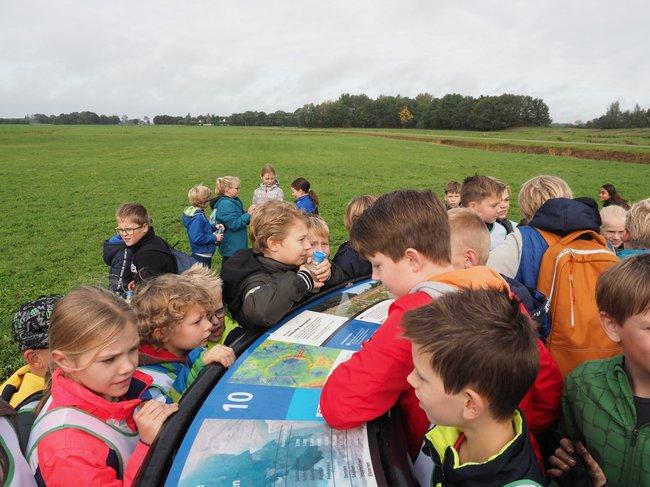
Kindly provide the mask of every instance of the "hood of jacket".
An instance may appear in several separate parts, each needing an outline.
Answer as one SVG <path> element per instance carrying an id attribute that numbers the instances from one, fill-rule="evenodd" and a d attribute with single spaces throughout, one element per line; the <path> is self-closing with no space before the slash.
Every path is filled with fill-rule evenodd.
<path id="1" fill-rule="evenodd" d="M 123 240 L 119 234 L 117 234 L 104 241 L 103 246 L 103 259 L 106 264 L 110 266 L 113 259 L 116 253 L 122 251 L 126 246 Z"/>
<path id="2" fill-rule="evenodd" d="M 189 228 L 189 225 L 192 219 L 198 215 L 205 215 L 205 211 L 201 208 L 192 206 L 188 206 L 183 212 L 181 220 L 186 229 Z"/>
<path id="3" fill-rule="evenodd" d="M 151 344 L 141 344 L 138 349 L 139 359 L 139 365 L 148 365 L 171 362 L 176 362 L 185 363 L 185 357 L 180 357 L 163 348 L 159 348 Z"/>
<path id="4" fill-rule="evenodd" d="M 17 409 L 25 400 L 36 394 L 42 393 L 45 387 L 45 383 L 44 378 L 38 376 L 32 373 L 29 365 L 24 365 L 14 372 L 4 383 L 1 392 L 1 397 L 13 407 Z"/>
<path id="5" fill-rule="evenodd" d="M 539 209 L 529 223 L 531 227 L 539 228 L 561 236 L 565 236 L 577 230 L 592 230 L 599 234 L 600 228 L 598 223 L 599 217 L 598 213 L 584 203 L 566 198 L 554 198 L 545 202 Z"/>
<path id="6" fill-rule="evenodd" d="M 132 429 L 136 429 L 133 420 L 133 413 L 135 409 L 142 401 L 141 397 L 152 382 L 152 377 L 135 369 L 128 392 L 117 402 L 109 401 L 91 391 L 77 382 L 65 376 L 60 368 L 52 373 L 51 393 L 53 400 L 52 407 L 58 407 L 65 406 L 76 407 L 97 417 L 104 420 L 117 420 L 126 421 Z"/>
<path id="7" fill-rule="evenodd" d="M 166 242 L 161 238 L 155 238 L 156 236 L 153 227 L 150 227 L 148 231 L 137 244 L 132 247 L 133 253 L 146 246 L 146 250 L 157 251 L 168 255 L 173 256 L 173 254 L 170 248 Z"/>
<path id="8" fill-rule="evenodd" d="M 223 282 L 223 295 L 225 306 L 231 306 L 239 301 L 244 288 L 244 283 L 247 277 L 264 270 L 264 268 L 258 259 L 262 254 L 255 254 L 252 249 L 243 249 L 238 251 L 222 265 L 220 276 Z"/>

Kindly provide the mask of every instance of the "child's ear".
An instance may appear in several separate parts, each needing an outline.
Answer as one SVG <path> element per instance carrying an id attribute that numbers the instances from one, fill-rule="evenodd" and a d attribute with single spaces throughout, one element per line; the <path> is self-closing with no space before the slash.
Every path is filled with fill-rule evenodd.
<path id="1" fill-rule="evenodd" d="M 624 243 L 625 242 L 628 242 L 630 239 L 630 235 L 628 230 L 626 229 L 625 228 L 622 239 Z"/>
<path id="2" fill-rule="evenodd" d="M 479 256 L 477 251 L 473 249 L 467 249 L 466 253 L 465 254 L 465 268 L 468 268 L 480 265 L 479 260 L 480 262 Z"/>
<path id="3" fill-rule="evenodd" d="M 160 328 L 155 328 L 152 332 L 153 337 L 155 341 L 162 343 L 166 343 L 167 339 Z"/>
<path id="4" fill-rule="evenodd" d="M 76 368 L 75 362 L 70 359 L 65 353 L 57 349 L 52 351 L 51 354 L 52 361 L 58 365 L 62 369 L 66 372 Z"/>
<path id="5" fill-rule="evenodd" d="M 616 321 L 607 313 L 601 311 L 600 316 L 601 324 L 605 332 L 611 340 L 617 343 L 621 343 L 620 330 L 621 325 Z"/>
<path id="6" fill-rule="evenodd" d="M 413 272 L 418 272 L 421 270 L 425 263 L 420 253 L 415 249 L 411 248 L 407 248 L 404 254 L 404 258 L 406 258 Z"/>
<path id="7" fill-rule="evenodd" d="M 465 421 L 473 421 L 482 415 L 487 408 L 487 404 L 481 396 L 474 390 L 470 388 L 468 388 L 463 391 L 464 397 L 462 416 Z"/>
<path id="8" fill-rule="evenodd" d="M 280 243 L 276 239 L 272 237 L 268 237 L 266 243 L 266 247 L 269 251 L 274 252 L 278 250 Z"/>
<path id="9" fill-rule="evenodd" d="M 45 364 L 40 353 L 36 350 L 32 349 L 27 349 L 21 353 L 26 364 L 30 366 L 30 368 L 39 370 L 40 369 L 46 369 L 48 364 Z"/>

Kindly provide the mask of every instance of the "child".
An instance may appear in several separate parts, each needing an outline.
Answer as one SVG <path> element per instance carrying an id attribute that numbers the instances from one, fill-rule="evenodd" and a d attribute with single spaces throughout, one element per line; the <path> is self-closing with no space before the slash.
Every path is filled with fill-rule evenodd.
<path id="1" fill-rule="evenodd" d="M 191 206 L 187 207 L 184 211 L 181 220 L 186 229 L 193 257 L 199 262 L 210 268 L 216 247 L 223 238 L 223 234 L 215 232 L 216 228 L 212 226 L 206 217 L 205 210 L 208 206 L 211 196 L 211 192 L 209 188 L 203 185 L 195 185 L 188 192 L 188 199 Z"/>
<path id="2" fill-rule="evenodd" d="M 603 207 L 607 207 L 611 205 L 616 205 L 620 206 L 626 210 L 630 209 L 629 203 L 619 195 L 615 187 L 612 184 L 608 183 L 602 186 L 599 190 L 599 197 L 603 203 Z"/>
<path id="3" fill-rule="evenodd" d="M 650 253 L 650 197 L 634 204 L 628 213 L 625 222 L 624 249 L 617 254 L 621 258 L 626 258 L 635 255 Z"/>
<path id="4" fill-rule="evenodd" d="M 308 239 L 311 245 L 311 252 L 318 251 L 322 252 L 329 256 L 330 252 L 330 244 L 329 240 L 330 236 L 329 227 L 323 218 L 316 214 L 308 214 L 307 217 Z"/>
<path id="5" fill-rule="evenodd" d="M 508 234 L 512 232 L 517 223 L 513 221 L 508 219 L 508 214 L 510 206 L 510 186 L 505 185 L 505 190 L 502 195 L 501 203 L 499 209 L 497 221 L 506 228 Z"/>
<path id="6" fill-rule="evenodd" d="M 412 357 L 414 368 L 407 378 L 430 422 L 436 425 L 426 434 L 428 450 L 435 464 L 431 485 L 522 485 L 546 485 L 528 438 L 526 423 L 517 406 L 535 380 L 538 364 L 533 322 L 519 311 L 519 302 L 509 299 L 505 293 L 494 290 L 466 290 L 439 297 L 431 304 L 406 314 L 403 319 L 404 336 L 412 342 Z"/>
<path id="7" fill-rule="evenodd" d="M 56 368 L 52 374 L 48 398 L 32 430 L 28 450 L 28 459 L 39 485 L 131 485 L 149 449 L 166 419 L 177 410 L 177 405 L 166 405 L 156 401 L 142 402 L 142 396 L 151 381 L 150 377 L 136 370 L 137 364 L 139 337 L 132 310 L 124 300 L 107 290 L 93 287 L 82 287 L 76 289 L 59 301 L 52 314 L 49 341 L 51 356 Z"/>
<path id="8" fill-rule="evenodd" d="M 252 201 L 252 205 L 258 205 L 270 200 L 276 200 L 283 201 L 283 191 L 280 186 L 276 176 L 276 173 L 272 165 L 267 164 L 262 167 L 260 174 L 261 178 L 261 182 L 258 188 L 255 189 L 253 194 Z"/>
<path id="9" fill-rule="evenodd" d="M 209 203 L 213 210 L 210 219 L 210 223 L 214 226 L 221 223 L 225 228 L 223 238 L 219 247 L 219 251 L 222 257 L 222 262 L 224 262 L 239 250 L 248 248 L 247 226 L 249 225 L 252 215 L 256 207 L 252 205 L 244 212 L 243 204 L 239 198 L 240 184 L 239 178 L 231 176 L 225 176 L 217 179 L 215 192 L 219 195 Z"/>
<path id="10" fill-rule="evenodd" d="M 650 363 L 650 254 L 627 258 L 601 276 L 597 287 L 596 296 L 603 328 L 612 340 L 621 344 L 623 354 L 608 359 L 586 362 L 577 368 L 567 377 L 562 400 L 561 432 L 567 437 L 549 461 L 554 468 L 548 471 L 549 476 L 558 477 L 572 469 L 577 463 L 573 454 L 576 449 L 582 458 L 587 458 L 587 466 L 594 485 L 604 485 L 605 477 L 609 485 L 626 485 L 633 486 L 650 485 Z M 593 456 L 595 466 L 588 460 Z"/>
<path id="11" fill-rule="evenodd" d="M 519 225 L 499 247 L 491 251 L 487 265 L 532 289 L 537 289 L 547 297 L 552 323 L 547 341 L 548 347 L 564 375 L 586 360 L 609 357 L 619 352 L 617 345 L 609 339 L 600 326 L 595 298 L 595 288 L 598 277 L 617 262 L 617 258 L 607 247 L 605 239 L 600 234 L 600 215 L 585 203 L 554 195 L 570 193 L 565 183 L 557 178 L 549 176 L 539 176 L 524 183 L 519 196 L 520 206 L 526 217 L 530 216 L 530 209 L 535 208 L 534 216 L 526 226 Z M 543 199 L 540 194 L 548 199 L 540 206 L 534 208 Z"/>
<path id="12" fill-rule="evenodd" d="M 540 361 L 539 375 L 519 406 L 526 418 L 527 424 L 531 433 L 536 435 L 546 430 L 556 422 L 559 412 L 560 398 L 562 391 L 562 377 L 555 361 L 542 341 L 538 337 L 537 345 Z M 455 269 L 466 269 L 476 266 L 485 266 L 489 255 L 490 240 L 489 233 L 482 220 L 473 210 L 462 208 L 449 210 L 450 237 L 451 247 L 451 262 Z M 505 278 L 513 294 L 522 302 L 529 314 L 535 311 L 536 306 L 528 289 L 513 279 Z"/>
<path id="13" fill-rule="evenodd" d="M 108 278 L 109 284 L 108 289 L 123 297 L 127 297 L 128 287 L 129 283 L 135 279 L 131 270 L 132 256 L 132 249 L 126 245 L 121 236 L 117 233 L 107 240 L 104 241 L 103 248 L 103 260 L 109 268 L 109 274 Z"/>
<path id="14" fill-rule="evenodd" d="M 461 187 L 460 183 L 454 180 L 450 180 L 445 186 L 444 191 L 445 198 L 444 199 L 446 208 L 449 210 L 450 209 L 456 208 L 461 206 Z"/>
<path id="15" fill-rule="evenodd" d="M 34 410 L 41 398 L 45 387 L 44 378 L 50 367 L 50 357 L 48 347 L 48 335 L 51 315 L 56 304 L 61 296 L 43 296 L 33 301 L 22 305 L 13 317 L 12 328 L 13 338 L 19 349 L 26 365 L 18 369 L 1 387 L 1 397 L 17 410 L 22 412 Z"/>
<path id="16" fill-rule="evenodd" d="M 213 297 L 214 303 L 214 308 L 209 318 L 212 324 L 212 329 L 208 341 L 208 349 L 217 344 L 230 344 L 243 334 L 243 329 L 229 314 L 223 304 L 222 297 L 222 281 L 208 269 L 202 266 L 195 265 L 183 273 L 194 285 L 204 287 L 209 294 Z"/>
<path id="17" fill-rule="evenodd" d="M 556 176 L 542 175 L 530 179 L 523 183 L 518 196 L 518 201 L 523 221 L 528 225 L 537 225 L 539 228 L 561 234 L 566 234 L 579 229 L 591 229 L 599 233 L 600 228 L 593 211 L 585 204 L 575 201 L 571 201 L 573 194 L 566 182 Z M 507 236 L 502 244 L 491 250 L 487 265 L 508 277 L 514 278 L 529 287 L 537 288 L 537 273 L 529 278 L 523 278 L 519 272 L 523 245 L 522 228 L 518 227 L 512 233 Z M 535 222 L 531 221 L 535 216 Z"/>
<path id="18" fill-rule="evenodd" d="M 623 247 L 625 232 L 625 224 L 627 211 L 619 205 L 611 205 L 606 207 L 605 207 L 600 211 L 600 215 L 602 223 L 600 228 L 600 232 L 606 239 L 610 248 L 618 253 Z"/>
<path id="19" fill-rule="evenodd" d="M 461 202 L 463 207 L 472 209 L 480 215 L 490 232 L 491 242 L 491 250 L 503 241 L 509 232 L 507 227 L 501 222 L 497 222 L 498 217 L 502 201 L 502 197 L 506 189 L 506 185 L 495 179 L 487 176 L 475 175 L 464 179 L 461 191 Z"/>
<path id="20" fill-rule="evenodd" d="M 339 284 L 344 280 L 343 274 L 326 259 L 312 271 L 305 264 L 309 262 L 311 245 L 307 237 L 306 215 L 287 202 L 270 201 L 259 207 L 252 218 L 251 227 L 251 238 L 253 242 L 253 248 L 240 251 L 222 266 L 221 274 L 224 284 L 224 300 L 237 322 L 246 327 L 271 326 L 289 312 L 293 306 L 312 292 Z"/>
<path id="21" fill-rule="evenodd" d="M 338 266 L 345 274 L 347 279 L 352 279 L 358 277 L 369 276 L 372 272 L 371 264 L 360 256 L 356 250 L 351 247 L 349 241 L 345 241 L 339 248 L 331 262 Z M 344 217 L 344 225 L 347 232 L 349 233 L 354 221 L 369 207 L 376 201 L 377 197 L 373 195 L 363 195 L 354 198 L 348 203 Z"/>
<path id="22" fill-rule="evenodd" d="M 172 386 L 178 377 L 190 374 L 196 377 L 206 364 L 217 362 L 227 367 L 234 363 L 235 357 L 232 348 L 219 345 L 205 351 L 213 326 L 207 316 L 213 313 L 217 304 L 204 286 L 198 286 L 185 275 L 167 275 L 155 278 L 139 289 L 132 302 L 142 343 L 139 349 L 141 370 L 153 377 L 154 381 L 153 387 L 164 395 L 169 395 L 176 401 L 186 388 L 176 386 L 172 392 Z"/>
<path id="23" fill-rule="evenodd" d="M 304 178 L 301 177 L 294 180 L 291 184 L 291 189 L 292 195 L 295 199 L 295 206 L 306 213 L 313 213 L 318 214 L 318 209 L 319 201 L 315 192 L 311 190 L 310 183 Z"/>
<path id="24" fill-rule="evenodd" d="M 134 290 L 136 285 L 155 276 L 166 273 L 177 273 L 176 261 L 168 244 L 160 237 L 156 235 L 145 207 L 138 203 L 123 203 L 116 212 L 117 232 L 122 238 L 127 247 L 132 249 L 132 257 L 131 270 L 135 280 L 128 284 L 129 290 Z"/>
<path id="25" fill-rule="evenodd" d="M 410 343 L 401 336 L 400 323 L 404 312 L 431 303 L 432 296 L 454 291 L 461 287 L 507 289 L 507 285 L 498 274 L 484 267 L 455 271 L 450 261 L 450 237 L 447 211 L 437 197 L 430 191 L 401 190 L 381 195 L 377 201 L 359 216 L 350 229 L 350 242 L 372 265 L 374 279 L 380 280 L 387 289 L 398 298 L 390 306 L 387 319 L 368 342 L 348 360 L 337 367 L 330 375 L 321 393 L 320 405 L 324 419 L 335 429 L 349 429 L 381 416 L 399 402 L 405 417 L 405 430 L 412 459 L 417 456 L 429 423 L 406 379 L 413 368 Z"/>

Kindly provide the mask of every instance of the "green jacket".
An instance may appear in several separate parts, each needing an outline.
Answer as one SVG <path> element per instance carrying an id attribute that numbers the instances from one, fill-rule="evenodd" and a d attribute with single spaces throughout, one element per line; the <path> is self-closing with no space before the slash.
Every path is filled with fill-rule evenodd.
<path id="1" fill-rule="evenodd" d="M 587 362 L 575 369 L 566 379 L 562 402 L 562 433 L 574 441 L 582 441 L 588 450 L 604 471 L 609 484 L 616 486 L 650 486 L 650 423 L 636 430 L 636 413 L 631 386 L 624 368 L 623 355 L 614 358 Z"/>

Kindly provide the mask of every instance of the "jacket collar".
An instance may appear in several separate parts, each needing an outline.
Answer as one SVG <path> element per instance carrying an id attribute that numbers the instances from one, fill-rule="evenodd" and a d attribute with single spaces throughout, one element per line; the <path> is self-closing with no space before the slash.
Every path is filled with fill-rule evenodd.
<path id="1" fill-rule="evenodd" d="M 149 365 L 164 362 L 176 362 L 185 363 L 185 357 L 179 357 L 164 348 L 159 348 L 151 344 L 140 344 L 138 352 L 139 352 L 139 357 L 140 365 Z"/>
<path id="2" fill-rule="evenodd" d="M 146 374 L 136 370 L 133 375 L 129 389 L 123 398 L 116 402 L 111 402 L 96 394 L 77 382 L 65 376 L 60 368 L 53 372 L 51 390 L 54 407 L 60 407 L 65 406 L 78 408 L 103 420 L 126 420 L 131 426 L 134 409 L 142 402 L 141 396 L 152 382 L 152 378 Z"/>

